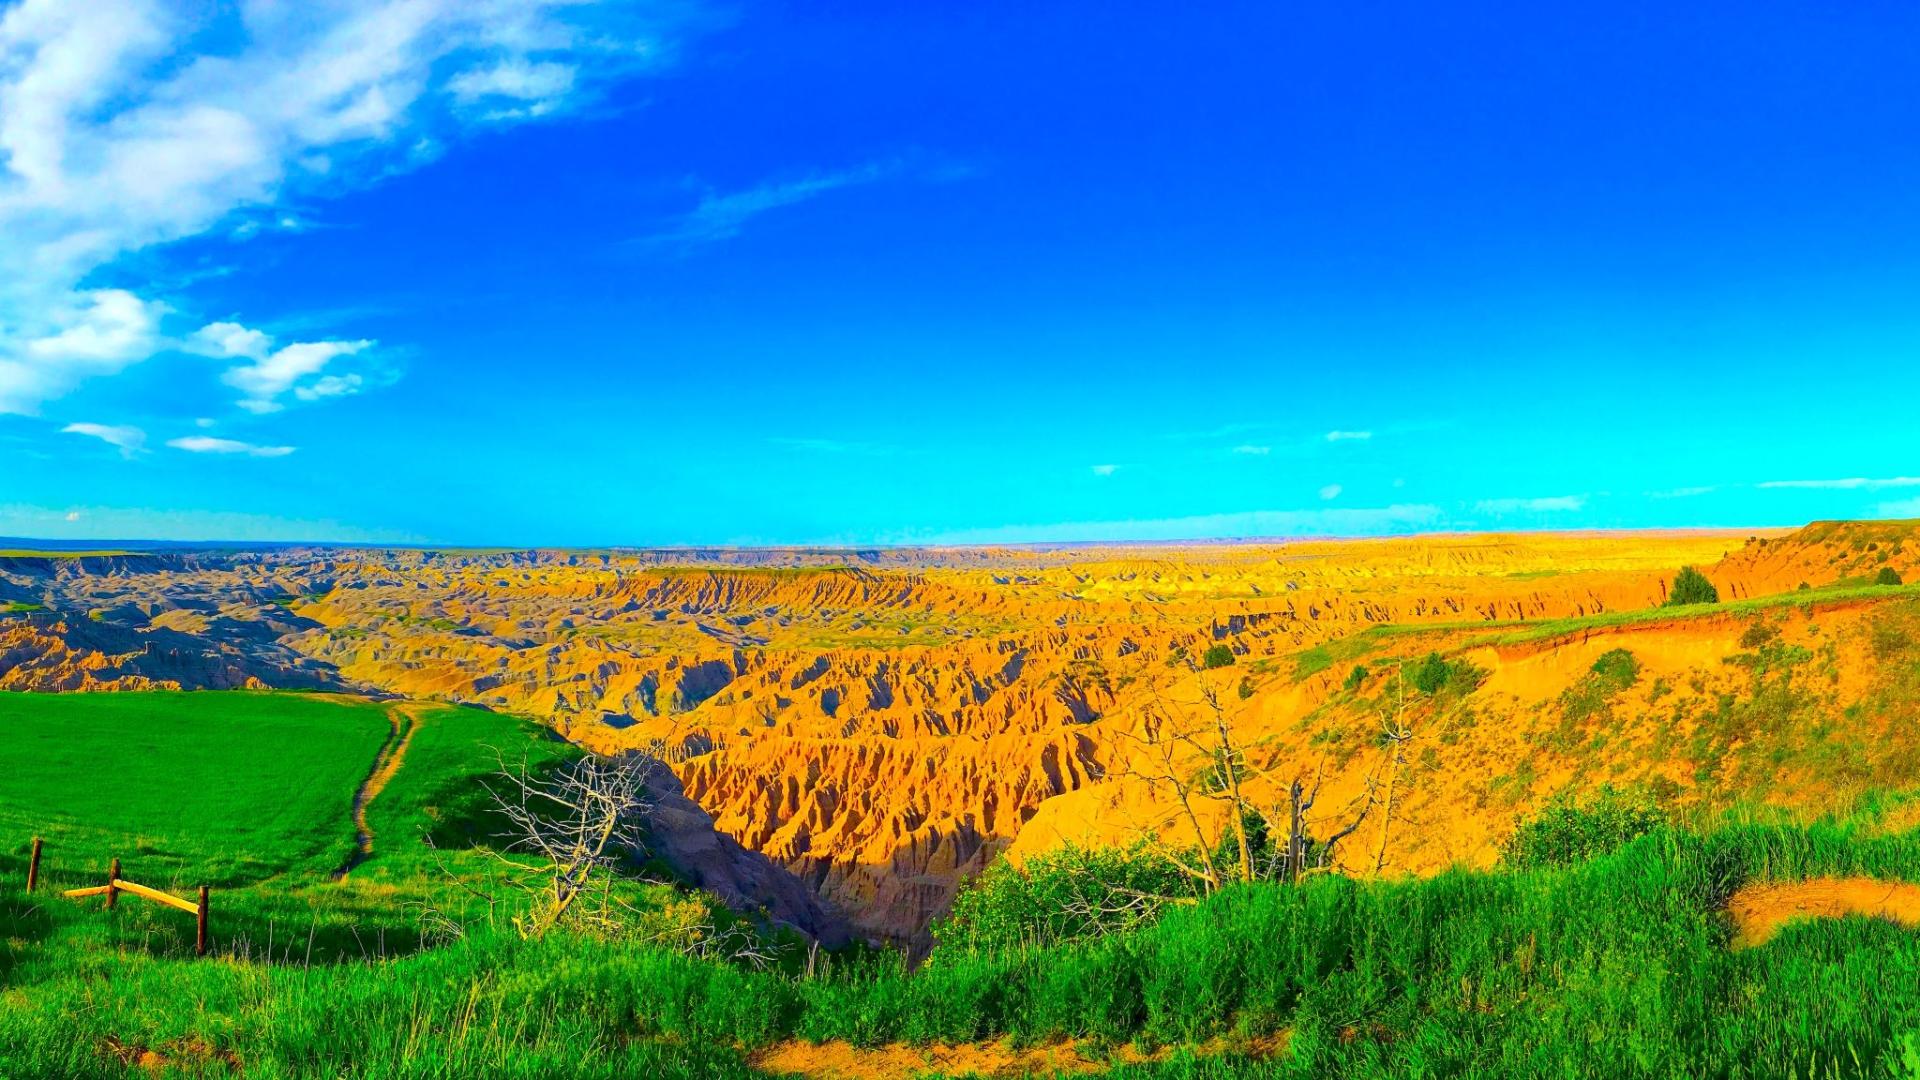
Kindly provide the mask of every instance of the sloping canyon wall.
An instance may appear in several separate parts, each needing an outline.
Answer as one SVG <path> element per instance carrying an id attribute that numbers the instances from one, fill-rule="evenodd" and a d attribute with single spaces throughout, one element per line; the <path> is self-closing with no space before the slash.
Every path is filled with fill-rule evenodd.
<path id="1" fill-rule="evenodd" d="M 1380 677 L 1352 682 L 1354 665 L 1381 671 L 1435 649 L 1465 658 L 1480 675 L 1469 694 L 1415 704 L 1428 737 L 1412 749 L 1402 821 L 1354 848 L 1354 857 L 1402 872 L 1491 859 L 1517 814 L 1565 785 L 1656 781 L 1682 798 L 1739 786 L 1740 748 L 1699 734 L 1725 696 L 1752 695 L 1756 649 L 1751 617 L 1685 618 L 1609 626 L 1603 616 L 1657 607 L 1677 566 L 1703 566 L 1730 600 L 1829 585 L 1891 565 L 1912 577 L 1920 547 L 1900 525 L 1819 525 L 1788 535 L 1705 533 L 1484 536 L 1146 548 L 540 552 L 308 550 L 1 559 L 0 689 L 293 686 L 445 699 L 530 715 L 594 750 L 649 748 L 670 762 L 687 794 L 731 837 L 795 875 L 868 937 L 917 940 L 962 880 L 1017 843 L 1016 854 L 1063 841 L 1116 842 L 1171 827 L 1162 795 L 1135 779 L 1142 716 L 1193 710 L 1211 687 L 1276 797 L 1285 778 L 1310 767 L 1327 775 L 1327 807 L 1353 802 L 1379 777 L 1376 732 L 1390 692 Z M 1885 605 L 1855 600 L 1785 625 L 1765 645 L 1818 656 L 1820 708 L 1843 709 L 1882 691 L 1870 642 Z M 1615 647 L 1639 656 L 1643 677 L 1568 723 L 1564 698 Z M 1502 641 L 1543 620 L 1588 620 L 1594 627 L 1531 642 Z M 1896 723 L 1875 713 L 1852 753 L 1876 754 L 1870 731 Z M 1199 671 L 1199 661 L 1216 645 L 1232 652 L 1232 665 Z"/>

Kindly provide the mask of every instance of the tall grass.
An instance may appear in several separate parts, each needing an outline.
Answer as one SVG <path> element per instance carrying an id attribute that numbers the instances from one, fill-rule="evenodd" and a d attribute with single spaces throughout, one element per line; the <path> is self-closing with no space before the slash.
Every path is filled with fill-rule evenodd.
<path id="1" fill-rule="evenodd" d="M 445 709 L 419 730 L 402 771 L 374 805 L 375 855 L 342 883 L 291 870 L 216 894 L 216 958 L 191 957 L 188 920 L 130 900 L 114 912 L 19 890 L 18 848 L 0 867 L 0 1077 L 239 1076 L 267 1078 L 747 1077 L 751 1050 L 790 1038 L 878 1043 L 1078 1039 L 1182 1048 L 1161 1061 L 1115 1069 L 1123 1077 L 1856 1077 L 1904 1075 L 1908 1035 L 1920 1031 L 1920 934 L 1860 917 L 1795 924 L 1758 949 L 1734 951 L 1724 902 L 1743 882 L 1834 874 L 1920 880 L 1920 835 L 1889 834 L 1864 824 L 1733 821 L 1698 832 L 1663 826 L 1583 863 L 1451 872 L 1426 880 L 1364 882 L 1322 875 L 1297 886 L 1236 887 L 1131 932 L 1073 940 L 1012 930 L 951 939 L 918 971 L 888 953 L 827 957 L 815 971 L 757 970 L 691 956 L 630 936 L 565 932 L 522 941 L 499 915 L 518 895 L 493 857 L 470 793 L 498 744 L 509 759 L 569 753 L 501 716 Z M 1196 1043 L 1290 1032 L 1287 1051 L 1268 1061 L 1194 1055 Z"/>
<path id="2" fill-rule="evenodd" d="M 1845 826 L 1750 826 L 1699 835 L 1660 829 L 1603 858 L 1570 869 L 1449 873 L 1425 881 L 1366 883 L 1326 876 L 1297 887 L 1245 886 L 1167 915 L 1148 930 L 1057 947 L 956 952 L 915 973 L 886 956 L 833 966 L 822 976 L 750 971 L 640 945 L 562 935 L 533 943 L 488 933 L 408 956 L 312 966 L 234 959 L 210 963 L 75 940 L 43 953 L 33 947 L 82 916 L 8 894 L 0 903 L 12 947 L 0 1031 L 14 1075 L 113 1075 L 122 1067 L 102 1046 L 135 1045 L 172 1053 L 190 1071 L 261 1076 L 743 1075 L 742 1052 L 789 1036 L 863 1043 L 1076 1038 L 1160 1045 L 1291 1031 L 1289 1052 L 1267 1063 L 1237 1062 L 1235 1076 L 1894 1076 L 1907 1032 L 1920 1031 L 1920 935 L 1863 918 L 1793 925 L 1764 948 L 1733 952 L 1723 901 L 1744 880 L 1826 874 L 1920 877 L 1920 838 L 1865 835 Z M 1219 1076 L 1223 1065 L 1179 1057 L 1116 1076 Z"/>

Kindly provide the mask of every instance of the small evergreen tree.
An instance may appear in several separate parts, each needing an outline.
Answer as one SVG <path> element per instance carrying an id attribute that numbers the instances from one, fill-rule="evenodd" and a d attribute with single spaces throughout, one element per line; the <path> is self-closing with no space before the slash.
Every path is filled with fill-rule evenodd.
<path id="1" fill-rule="evenodd" d="M 1437 652 L 1432 652 L 1414 668 L 1413 681 L 1415 688 L 1421 692 L 1429 695 L 1436 694 L 1447 685 L 1453 673 L 1452 666 Z"/>
<path id="2" fill-rule="evenodd" d="M 1208 648 L 1203 655 L 1203 666 L 1208 669 L 1212 669 L 1234 665 L 1235 658 L 1231 648 L 1223 644 L 1218 644 Z"/>
<path id="3" fill-rule="evenodd" d="M 1897 586 L 1903 583 L 1901 575 L 1891 566 L 1883 566 L 1879 571 L 1875 579 L 1875 584 L 1883 586 Z"/>
<path id="4" fill-rule="evenodd" d="M 1702 573 L 1690 566 L 1682 568 L 1675 578 L 1665 606 L 1679 606 L 1718 603 L 1720 599 L 1716 588 Z"/>

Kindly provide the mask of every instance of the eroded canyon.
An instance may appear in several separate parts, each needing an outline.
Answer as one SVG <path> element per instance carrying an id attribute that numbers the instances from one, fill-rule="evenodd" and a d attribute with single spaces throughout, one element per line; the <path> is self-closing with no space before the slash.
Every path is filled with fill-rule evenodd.
<path id="1" fill-rule="evenodd" d="M 1125 843 L 1186 828 L 1166 787 L 1151 780 L 1150 717 L 1212 723 L 1215 702 L 1249 763 L 1249 798 L 1277 807 L 1293 777 L 1323 776 L 1325 830 L 1395 772 L 1397 810 L 1365 822 L 1341 857 L 1365 872 L 1404 873 L 1491 862 L 1517 817 L 1558 793 L 1608 783 L 1646 787 L 1681 805 L 1753 798 L 1812 808 L 1879 783 L 1920 781 L 1920 753 L 1906 748 L 1920 695 L 1905 668 L 1876 661 L 1893 643 L 1920 638 L 1920 616 L 1907 586 L 1874 585 L 1883 570 L 1911 581 L 1920 565 L 1912 523 L 1854 523 L 1778 532 L 1483 535 L 1382 540 L 1035 549 L 517 551 L 313 549 L 0 556 L 0 688 L 49 690 L 298 687 L 454 701 L 530 716 L 593 750 L 647 749 L 661 756 L 719 829 L 786 872 L 868 938 L 919 941 L 963 879 L 1006 851 L 1017 857 L 1064 842 Z M 1661 607 L 1680 566 L 1699 566 L 1721 591 L 1719 605 Z M 1434 655 L 1458 675 L 1447 693 L 1409 691 L 1404 669 Z"/>

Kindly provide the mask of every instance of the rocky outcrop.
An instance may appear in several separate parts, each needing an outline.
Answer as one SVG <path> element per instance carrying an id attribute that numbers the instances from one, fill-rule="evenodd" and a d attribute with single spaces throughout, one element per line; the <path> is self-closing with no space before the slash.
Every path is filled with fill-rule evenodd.
<path id="1" fill-rule="evenodd" d="M 125 557 L 0 559 L 0 602 L 45 610 L 0 616 L 0 686 L 43 689 L 251 685 L 334 687 L 469 703 L 531 716 L 596 751 L 649 750 L 669 761 L 681 791 L 661 794 L 675 857 L 730 902 L 818 932 L 917 942 L 963 880 L 1007 849 L 1092 824 L 1119 834 L 1156 810 L 1126 787 L 1142 715 L 1194 704 L 1194 664 L 1214 645 L 1225 645 L 1234 663 L 1208 677 L 1272 762 L 1365 761 L 1367 719 L 1340 696 L 1353 663 L 1468 646 L 1489 625 L 1652 608 L 1678 565 L 1710 566 L 1733 594 L 1792 587 L 1809 566 L 1840 573 L 1888 562 L 1904 567 L 1920 545 L 1843 531 L 1795 537 L 1717 533 L 1486 536 L 1194 546 L 935 550 L 394 551 L 305 549 L 162 553 Z M 1490 721 L 1422 765 L 1463 775 L 1527 752 Z M 1532 730 L 1533 717 L 1476 698 L 1514 732 Z M 1479 852 L 1493 832 L 1469 825 L 1454 839 Z M 1525 705 L 1535 710 L 1581 675 L 1554 668 L 1552 694 Z M 1362 638 L 1384 623 L 1426 632 Z M 1493 651 L 1487 663 L 1537 670 Z M 1484 818 L 1511 823 L 1503 803 Z"/>
<path id="2" fill-rule="evenodd" d="M 851 938 L 844 918 L 820 900 L 806 884 L 762 853 L 748 849 L 716 826 L 712 817 L 685 794 L 678 778 L 664 766 L 650 771 L 647 784 L 647 853 L 663 858 L 688 883 L 705 890 L 738 912 L 762 916 L 779 925 L 793 928 L 831 948 L 845 944 Z"/>

